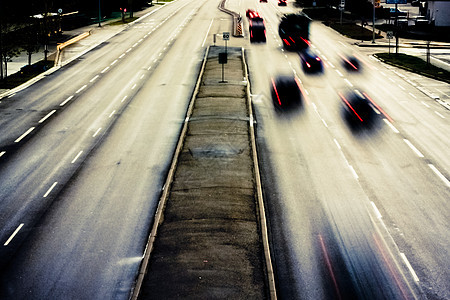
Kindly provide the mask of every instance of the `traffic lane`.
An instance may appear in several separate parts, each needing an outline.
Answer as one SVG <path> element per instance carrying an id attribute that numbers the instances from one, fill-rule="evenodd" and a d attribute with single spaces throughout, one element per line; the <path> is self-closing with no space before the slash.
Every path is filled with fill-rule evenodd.
<path id="1" fill-rule="evenodd" d="M 31 127 L 39 128 L 39 121 L 53 110 L 60 110 L 64 105 L 72 103 L 82 91 L 90 88 L 106 72 L 112 69 L 124 56 L 137 47 L 143 38 L 152 39 L 156 29 L 172 17 L 175 11 L 188 4 L 177 0 L 181 4 L 169 5 L 165 10 L 159 10 L 157 14 L 149 16 L 143 20 L 150 19 L 152 23 L 143 25 L 139 22 L 123 32 L 104 42 L 94 49 L 59 70 L 36 83 L 31 87 L 17 93 L 3 100 L 0 104 L 2 111 L 1 125 L 3 134 L 0 138 L 0 152 L 12 150 L 17 146 L 16 140 Z M 136 28 L 131 35 L 126 31 Z"/>
<path id="2" fill-rule="evenodd" d="M 313 87 L 309 89 L 310 97 L 317 100 L 318 110 L 335 137 L 337 142 L 344 150 L 358 177 L 362 179 L 364 189 L 370 192 L 372 200 L 378 206 L 386 207 L 386 211 L 390 211 L 390 223 L 396 226 L 388 226 L 391 233 L 404 232 L 399 224 L 409 232 L 410 236 L 404 241 L 405 235 L 395 236 L 394 240 L 405 246 L 400 249 L 401 256 L 404 264 L 408 265 L 410 260 L 420 253 L 420 259 L 413 261 L 412 276 L 416 276 L 414 269 L 422 269 L 427 266 L 428 273 L 424 272 L 423 275 L 433 273 L 433 267 L 439 275 L 443 269 L 438 266 L 446 265 L 446 261 L 441 261 L 440 257 L 436 258 L 431 250 L 445 251 L 448 246 L 439 241 L 439 237 L 445 236 L 448 227 L 446 210 L 442 211 L 442 206 L 446 206 L 448 183 L 446 179 L 442 180 L 441 175 L 437 174 L 436 168 L 415 145 L 415 141 L 409 139 L 397 130 L 397 123 L 393 124 L 382 113 L 377 125 L 371 129 L 366 128 L 356 134 L 349 127 L 342 119 L 342 102 L 338 100 L 328 101 L 323 95 L 323 89 Z M 424 276 L 423 280 L 426 285 L 432 286 L 441 293 L 446 290 L 445 282 Z M 405 205 L 412 200 L 418 205 Z M 374 99 L 380 98 L 379 92 L 374 94 Z M 432 234 L 428 233 L 430 227 L 435 229 Z M 433 198 L 433 205 L 427 204 Z M 435 226 L 435 222 L 445 226 Z M 421 211 L 426 206 L 426 212 Z"/>
<path id="3" fill-rule="evenodd" d="M 410 76 L 415 75 L 368 59 L 365 55 L 361 54 L 358 48 L 336 42 L 337 34 L 322 26 L 312 26 L 313 37 L 320 43 L 312 45 L 318 47 L 331 63 L 330 71 L 334 70 L 342 79 L 342 89 L 358 88 L 366 91 L 396 124 L 405 130 L 405 133 L 418 143 L 424 151 L 428 152 L 432 158 L 440 167 L 445 174 L 449 172 L 449 164 L 447 152 L 449 139 L 446 137 L 450 124 L 447 117 L 448 111 L 439 105 L 430 103 L 430 98 L 423 93 L 417 81 L 411 81 Z M 353 74 L 343 70 L 339 53 L 344 51 L 348 53 L 355 53 L 362 63 L 363 67 L 361 72 Z M 338 49 L 336 54 L 326 49 Z M 330 41 L 336 44 L 334 48 L 329 45 Z"/>
<path id="4" fill-rule="evenodd" d="M 73 281 L 69 288 L 78 291 L 77 295 L 96 295 L 95 298 L 127 297 L 132 286 L 146 240 L 145 236 L 155 208 L 161 188 L 164 174 L 171 157 L 196 76 L 192 69 L 199 69 L 200 56 L 181 51 L 191 41 L 189 35 L 185 35 L 184 39 L 170 57 L 160 64 L 152 77 L 140 91 L 138 95 L 116 124 L 103 145 L 92 155 L 69 188 L 62 195 L 44 220 L 56 220 L 54 225 L 48 226 L 61 229 L 52 233 L 44 231 L 34 235 L 30 242 L 31 246 L 23 247 L 35 249 L 35 253 L 42 253 L 44 261 L 36 259 L 36 255 L 29 261 L 19 255 L 14 269 L 19 270 L 8 277 L 9 290 L 21 289 L 25 286 L 43 296 L 51 290 L 56 294 L 63 294 L 68 289 L 67 282 Z M 68 248 L 59 249 L 57 254 L 53 252 L 55 235 L 57 241 L 63 241 L 73 235 L 75 240 L 68 240 Z M 42 279 L 46 282 L 27 281 L 29 269 L 38 274 L 46 274 Z M 78 277 L 88 265 L 96 265 L 100 267 L 90 269 L 100 273 Z M 66 264 L 70 266 L 64 272 L 56 271 Z M 70 223 L 70 235 L 66 228 L 64 224 Z M 194 44 L 202 44 L 198 37 Z M 136 242 L 135 236 L 139 235 L 140 242 Z M 105 225 L 98 220 L 108 220 Z"/>
<path id="5" fill-rule="evenodd" d="M 266 192 L 266 199 L 269 204 L 270 215 L 282 215 L 283 221 L 271 222 L 271 226 L 283 226 L 275 232 L 282 231 L 288 241 L 280 240 L 287 245 L 285 250 L 292 255 L 283 267 L 290 271 L 282 270 L 277 275 L 283 274 L 298 280 L 298 286 L 292 286 L 292 280 L 279 280 L 281 287 L 280 293 L 286 293 L 291 297 L 321 297 L 320 291 L 328 295 L 335 293 L 333 280 L 334 276 L 339 283 L 335 289 L 340 293 L 345 293 L 341 286 L 352 276 L 360 281 L 360 285 L 355 284 L 352 288 L 355 294 L 360 288 L 373 298 L 384 298 L 376 291 L 383 290 L 392 298 L 400 298 L 409 284 L 402 282 L 397 282 L 392 278 L 402 273 L 396 269 L 392 275 L 388 266 L 396 264 L 381 254 L 390 251 L 383 248 L 378 249 L 380 242 L 375 229 L 371 227 L 371 219 L 368 212 L 370 202 L 354 177 L 353 167 L 347 162 L 327 132 L 326 128 L 314 111 L 306 112 L 287 120 L 279 120 L 273 134 L 269 133 L 268 125 L 258 119 L 258 132 L 263 125 L 265 140 L 263 147 L 275 147 L 266 151 L 270 154 L 263 154 L 265 176 L 275 174 L 265 184 L 270 187 L 270 192 Z M 340 267 L 341 273 L 328 273 L 329 268 L 323 254 L 333 261 L 329 262 L 331 269 L 335 269 L 343 259 L 348 265 Z M 322 215 L 323 209 L 327 217 L 320 219 L 310 218 L 316 215 Z M 276 265 L 280 266 L 280 256 L 275 254 Z M 305 274 L 308 274 L 312 281 L 305 280 Z M 279 189 L 281 194 L 273 195 Z M 309 233 L 308 227 L 315 228 Z M 278 242 L 274 248 L 281 247 Z M 274 239 L 283 238 L 276 235 Z M 377 267 L 384 266 L 384 270 Z M 283 282 L 290 282 L 285 286 Z"/>
<path id="6" fill-rule="evenodd" d="M 286 198 L 290 196 L 285 195 L 286 191 L 292 192 L 296 200 L 298 199 L 298 195 L 300 195 L 310 188 L 310 184 L 307 184 L 307 187 L 303 187 L 298 190 L 295 188 L 299 185 L 298 178 L 302 178 L 302 179 L 310 177 L 315 175 L 310 173 L 308 176 L 303 176 L 281 175 L 285 169 L 290 171 L 288 172 L 293 172 L 298 168 L 294 168 L 291 166 L 300 165 L 305 165 L 304 161 L 302 164 L 298 163 L 291 162 L 283 164 L 284 166 L 278 169 L 277 165 L 286 157 L 286 153 L 290 153 L 292 156 L 292 152 L 297 157 L 299 152 L 303 154 L 302 157 L 306 153 L 311 153 L 307 155 L 311 155 L 313 153 L 320 153 L 319 149 L 326 148 L 321 146 L 317 149 L 311 151 L 300 152 L 298 148 L 292 149 L 290 147 L 290 143 L 294 143 L 293 141 L 301 141 L 301 145 L 308 144 L 308 141 L 305 142 L 305 138 L 286 137 L 278 143 L 275 142 L 279 136 L 281 136 L 288 133 L 286 132 L 299 132 L 298 130 L 291 128 L 285 128 L 277 130 L 275 134 L 266 133 L 267 129 L 262 129 L 263 133 L 262 135 L 267 136 L 270 143 L 263 142 L 262 148 L 265 149 L 269 148 L 273 144 L 283 146 L 278 146 L 278 149 L 272 151 L 270 150 L 265 150 L 271 154 L 267 154 L 267 156 L 271 158 L 264 159 L 261 161 L 268 161 L 275 157 L 276 162 L 272 163 L 276 166 L 274 167 L 265 164 L 264 170 L 264 174 L 269 174 L 274 176 L 276 178 L 270 178 L 270 180 L 265 180 L 266 184 L 272 183 L 269 186 L 280 186 L 281 195 L 275 196 L 279 199 L 268 200 L 268 203 L 281 203 L 280 199 L 283 199 L 282 203 L 286 203 Z M 289 297 L 295 297 L 295 295 L 304 295 L 310 293 L 314 295 L 314 291 L 326 291 L 330 293 L 330 291 L 322 288 L 323 282 L 319 282 L 321 281 L 308 282 L 308 287 L 314 287 L 311 290 L 302 285 L 305 283 L 300 281 L 304 280 L 302 275 L 300 275 L 298 270 L 303 270 L 303 272 L 308 269 L 317 269 L 322 270 L 322 268 L 317 268 L 317 265 L 322 266 L 324 265 L 317 263 L 317 253 L 322 253 L 323 246 L 317 247 L 317 241 L 315 245 L 311 246 L 311 244 L 307 246 L 303 249 L 290 250 L 289 246 L 285 246 L 289 249 L 283 249 L 289 253 L 294 252 L 293 256 L 284 256 L 285 254 L 278 255 L 278 253 L 275 254 L 275 259 L 277 268 L 277 272 L 278 276 L 286 276 L 286 278 L 282 278 L 278 277 L 278 281 L 281 285 L 281 289 L 280 293 L 284 293 L 285 295 L 289 295 Z M 275 115 L 270 116 L 274 112 L 270 110 L 271 106 L 271 99 L 266 98 L 257 96 L 258 100 L 254 102 L 258 118 L 258 133 L 262 125 L 265 128 L 270 125 L 265 124 L 267 122 L 272 126 L 276 126 L 277 122 L 282 122 L 283 120 L 277 119 Z M 379 252 L 379 250 L 370 250 L 370 251 L 363 247 L 364 251 L 356 251 L 352 254 L 350 259 L 353 260 L 358 267 L 358 269 L 353 271 L 359 276 L 365 272 L 364 269 L 365 269 L 364 265 L 368 265 L 366 264 L 374 258 L 365 258 L 372 255 L 377 256 L 374 254 Z M 300 240 L 292 242 L 296 239 L 290 236 L 286 237 L 286 232 L 292 231 L 292 228 L 305 228 L 304 224 L 296 226 L 288 225 L 284 228 L 276 227 L 278 224 L 278 222 L 271 222 L 271 224 L 276 224 L 273 230 L 277 232 L 281 232 L 280 241 L 275 242 L 275 247 L 277 250 L 281 243 L 291 245 L 291 243 L 294 245 L 300 245 L 305 246 L 304 244 L 305 238 L 301 239 L 302 243 Z M 316 261 L 316 266 L 313 262 L 309 267 L 301 266 L 299 265 L 298 261 L 302 261 L 303 264 L 305 262 L 301 259 L 293 258 L 298 253 L 312 253 L 307 250 L 310 249 L 315 249 L 314 253 L 316 254 L 316 257 L 312 256 L 306 261 L 311 262 Z M 376 295 L 377 295 L 375 291 L 379 288 L 377 287 L 373 287 L 377 284 L 371 283 L 374 278 L 383 278 L 387 278 L 394 275 L 384 275 L 376 274 L 376 276 L 372 277 L 363 284 L 365 290 L 371 290 Z M 270 61 L 274 61 L 276 65 L 280 63 L 291 65 L 293 63 L 289 63 L 285 59 L 290 58 L 294 55 L 288 54 L 285 56 L 282 54 L 274 54 Z M 287 219 L 289 215 L 296 211 L 302 211 L 302 209 L 297 209 L 292 207 L 285 210 L 291 212 L 288 214 L 281 209 L 281 213 L 276 207 L 272 209 L 274 216 L 283 215 L 283 220 Z M 346 229 L 349 225 L 345 225 L 343 221 L 349 219 L 346 215 L 345 217 L 339 218 L 342 228 L 339 229 L 339 232 L 344 236 L 348 229 Z M 284 285 L 283 282 L 293 282 L 286 279 L 287 278 L 298 278 L 303 278 L 298 281 L 300 286 Z M 349 247 L 350 249 L 355 248 L 350 244 L 359 242 L 350 239 L 344 243 L 346 245 L 342 245 L 342 249 Z M 318 198 L 326 199 L 331 198 L 335 197 L 336 192 L 335 187 L 330 194 L 323 196 L 323 198 L 319 196 Z M 309 130 L 306 130 L 306 132 L 314 132 L 313 139 L 315 142 L 317 139 L 317 129 L 313 129 Z M 316 120 L 315 121 L 317 126 L 323 126 L 323 120 L 315 116 Z M 317 114 L 311 109 L 311 105 L 305 105 L 305 111 L 313 111 L 312 115 Z M 373 244 L 373 238 L 363 237 L 355 240 L 363 240 L 369 239 L 370 243 L 368 244 Z M 328 163 L 321 166 L 318 166 L 317 169 L 323 169 L 327 170 L 329 168 Z M 266 87 L 264 87 L 265 91 L 260 93 L 252 93 L 260 95 L 268 95 L 269 93 Z M 328 280 L 324 279 L 323 280 L 332 286 L 331 278 L 332 277 L 328 276 Z M 391 282 L 390 279 L 386 279 L 386 282 L 382 283 L 389 287 Z M 399 293 L 398 288 L 394 287 L 392 293 L 396 295 Z M 317 276 L 312 276 L 312 278 L 326 278 L 321 274 L 317 274 Z M 339 175 L 335 176 L 340 176 L 342 166 L 337 167 Z M 352 167 L 348 169 L 348 174 L 353 174 Z M 322 236 L 329 236 L 328 231 L 325 231 Z M 282 58 L 278 61 L 274 58 L 277 55 Z M 340 185 L 339 189 L 342 189 L 342 186 L 347 186 L 348 184 L 346 181 L 346 185 L 342 184 Z M 348 236 L 359 236 L 353 232 Z M 254 75 L 257 74 L 264 74 L 260 71 L 256 71 Z M 346 198 L 345 196 L 340 195 L 337 199 Z M 271 188 L 270 195 L 273 195 L 274 189 Z M 326 223 L 326 220 L 321 222 L 317 222 L 320 224 Z M 360 212 L 355 212 L 354 215 L 360 215 Z M 296 231 L 295 235 L 298 236 L 300 235 L 298 231 Z M 362 211 L 366 211 L 366 215 L 367 217 L 367 212 L 363 206 Z M 257 53 L 257 50 L 251 52 L 251 54 Z M 305 235 L 309 236 L 311 235 L 308 231 Z M 278 234 L 272 238 L 278 239 Z M 265 53 L 264 55 L 264 59 L 268 59 Z M 364 221 L 358 221 L 359 223 L 364 224 Z M 252 88 L 258 89 L 254 84 Z M 277 170 L 273 172 L 272 168 L 276 168 Z M 252 78 L 252 83 L 257 81 Z M 280 153 L 280 159 L 276 154 Z M 264 66 L 264 64 L 260 64 L 257 66 Z M 331 91 L 334 95 L 334 91 L 332 88 Z M 408 284 L 400 283 L 403 286 Z M 313 190 L 312 195 L 316 194 Z M 315 82 L 318 81 L 316 76 Z M 321 226 L 327 227 L 325 224 Z M 338 251 L 338 253 L 342 253 L 342 251 Z M 322 296 L 317 294 L 314 296 Z M 362 253 L 367 253 L 363 256 Z M 342 275 L 345 279 L 345 275 L 339 274 Z M 368 204 L 369 200 L 365 203 Z M 293 265 L 292 269 L 289 268 Z M 385 270 L 380 273 L 386 272 Z M 312 112 L 308 112 L 309 115 Z M 295 128 L 299 128 L 296 125 Z M 335 147 L 334 143 L 332 147 Z M 301 147 L 298 144 L 297 147 Z M 371 221 L 365 221 L 366 223 Z M 366 244 L 363 241 L 362 244 Z M 264 152 L 263 156 L 266 155 Z M 361 234 L 364 236 L 365 233 Z M 255 60 L 260 60 L 261 58 Z M 317 197 L 316 195 L 313 199 Z M 371 218 L 366 218 L 369 220 Z M 261 136 L 259 133 L 258 136 Z M 317 213 L 320 215 L 320 212 Z M 288 143 L 285 141 L 289 141 Z M 378 256 L 378 260 L 380 259 Z M 281 61 L 285 60 L 284 62 Z M 296 72 L 299 73 L 300 71 Z M 357 189 L 361 190 L 360 188 Z M 369 230 L 366 231 L 370 232 Z M 304 223 L 304 217 L 303 220 Z"/>
<path id="7" fill-rule="evenodd" d="M 101 136 L 105 132 L 128 102 L 131 97 L 145 81 L 145 75 L 149 75 L 151 66 L 157 65 L 154 60 L 146 57 L 152 55 L 147 52 L 145 47 L 141 53 L 136 50 L 140 67 L 142 60 L 149 60 L 148 67 L 143 70 L 136 68 L 136 58 L 126 56 L 116 68 L 104 73 L 102 77 L 93 82 L 95 89 L 83 89 L 79 91 L 79 98 L 71 98 L 72 104 L 68 109 L 45 120 L 45 125 L 53 120 L 51 127 L 43 127 L 43 134 L 37 133 L 35 138 L 25 144 L 26 150 L 21 152 L 18 159 L 8 164 L 1 176 L 5 178 L 2 182 L 2 189 L 4 196 L 2 204 L 3 209 L 2 222 L 6 222 L 2 226 L 2 240 L 7 240 L 9 235 L 21 224 L 26 224 L 24 230 L 32 226 L 36 216 L 28 214 L 26 207 L 34 208 L 30 211 L 43 211 L 46 207 L 42 201 L 32 201 L 35 197 L 28 197 L 43 195 L 47 198 L 46 188 L 60 187 L 67 180 L 79 164 L 73 165 L 78 157 L 87 155 Z M 165 44 L 161 43 L 156 47 L 163 48 Z M 50 174 L 47 179 L 41 174 Z M 14 246 L 11 243 L 8 249 Z"/>

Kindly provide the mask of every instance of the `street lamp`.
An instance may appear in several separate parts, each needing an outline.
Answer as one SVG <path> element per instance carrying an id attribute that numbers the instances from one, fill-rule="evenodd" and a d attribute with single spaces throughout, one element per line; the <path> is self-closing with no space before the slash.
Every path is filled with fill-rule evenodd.
<path id="1" fill-rule="evenodd" d="M 375 0 L 373 0 L 373 36 L 372 43 L 375 43 Z"/>
<path id="2" fill-rule="evenodd" d="M 99 8 L 98 6 L 99 10 L 98 8 L 99 12 L 99 16 L 98 21 L 99 27 L 101 27 L 101 0 L 99 0 L 98 2 L 99 4 Z"/>

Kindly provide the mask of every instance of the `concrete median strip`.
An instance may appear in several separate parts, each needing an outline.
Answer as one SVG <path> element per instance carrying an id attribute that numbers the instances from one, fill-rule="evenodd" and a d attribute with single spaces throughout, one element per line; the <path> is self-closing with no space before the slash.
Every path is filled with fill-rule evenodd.
<path id="1" fill-rule="evenodd" d="M 244 298 L 276 298 L 265 219 L 260 217 L 264 212 L 261 187 L 257 167 L 251 108 L 249 104 L 247 81 L 243 80 L 246 75 L 243 50 L 239 48 L 228 48 L 226 83 L 221 82 L 221 66 L 218 62 L 218 55 L 222 48 L 210 47 L 207 52 L 200 77 L 192 100 L 157 211 L 139 276 L 132 299 L 196 298 L 200 299 L 215 298 L 239 299 Z"/>

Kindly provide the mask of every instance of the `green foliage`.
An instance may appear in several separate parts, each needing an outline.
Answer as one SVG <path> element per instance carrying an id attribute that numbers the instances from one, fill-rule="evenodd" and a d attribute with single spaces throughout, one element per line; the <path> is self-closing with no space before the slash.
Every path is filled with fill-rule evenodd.
<path id="1" fill-rule="evenodd" d="M 443 81 L 450 83 L 450 72 L 427 63 L 427 62 L 422 59 L 415 56 L 399 53 L 400 54 L 379 53 L 375 55 L 375 56 L 387 63 L 425 76 L 434 78 Z"/>

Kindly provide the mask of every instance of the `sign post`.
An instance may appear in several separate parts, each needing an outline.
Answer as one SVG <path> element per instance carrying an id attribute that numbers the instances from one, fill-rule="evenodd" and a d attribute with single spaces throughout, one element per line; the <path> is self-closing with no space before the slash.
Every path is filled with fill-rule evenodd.
<path id="1" fill-rule="evenodd" d="M 222 64 L 222 81 L 219 82 L 223 83 L 227 82 L 224 79 L 224 64 L 228 63 L 227 62 L 227 41 L 229 40 L 230 34 L 229 32 L 223 32 L 223 39 L 225 42 L 225 52 L 219 53 L 219 63 Z"/>
<path id="2" fill-rule="evenodd" d="M 387 31 L 387 32 L 386 34 L 389 41 L 389 48 L 388 46 L 389 52 L 388 52 L 390 56 L 390 41 L 393 37 L 393 31 Z"/>

